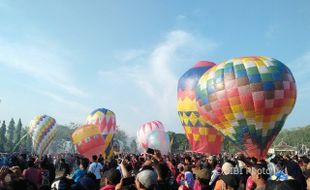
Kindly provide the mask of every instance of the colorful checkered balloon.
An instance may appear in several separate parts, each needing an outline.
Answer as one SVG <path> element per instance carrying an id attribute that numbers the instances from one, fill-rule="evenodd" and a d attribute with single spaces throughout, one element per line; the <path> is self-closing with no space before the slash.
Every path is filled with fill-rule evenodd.
<path id="1" fill-rule="evenodd" d="M 223 135 L 214 128 L 206 123 L 206 122 L 201 116 L 198 112 L 196 101 L 196 91 L 195 93 L 196 86 L 201 76 L 208 70 L 216 64 L 211 62 L 205 61 L 201 61 L 196 64 L 192 68 L 185 72 L 179 80 L 178 85 L 178 90 L 177 94 L 178 98 L 177 107 L 179 116 L 187 138 L 191 146 L 193 152 L 207 153 L 216 154 L 220 153 L 222 143 L 224 138 Z"/>
<path id="2" fill-rule="evenodd" d="M 296 86 L 294 78 L 288 67 L 281 62 L 273 58 L 258 56 L 248 57 L 235 58 L 221 63 L 207 71 L 201 78 L 198 83 L 196 91 L 198 110 L 201 115 L 207 122 L 232 140 L 247 155 L 259 158 L 264 158 L 271 144 L 283 126 L 287 117 L 292 110 L 296 100 Z"/>

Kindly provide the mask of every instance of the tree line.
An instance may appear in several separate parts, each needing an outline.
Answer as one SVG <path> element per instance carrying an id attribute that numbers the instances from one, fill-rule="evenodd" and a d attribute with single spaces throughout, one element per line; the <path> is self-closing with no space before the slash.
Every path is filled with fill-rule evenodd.
<path id="1" fill-rule="evenodd" d="M 28 151 L 30 152 L 32 148 L 32 141 L 30 136 L 26 135 L 29 127 L 23 127 L 21 120 L 20 118 L 17 123 L 17 125 L 14 119 L 12 118 L 9 123 L 8 126 L 5 121 L 0 122 L 1 127 L 0 130 L 0 152 L 11 152 L 23 150 L 24 151 Z"/>

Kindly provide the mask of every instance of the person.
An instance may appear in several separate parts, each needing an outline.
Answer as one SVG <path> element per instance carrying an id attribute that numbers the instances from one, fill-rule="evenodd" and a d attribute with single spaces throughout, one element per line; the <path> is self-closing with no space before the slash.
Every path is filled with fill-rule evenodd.
<path id="1" fill-rule="evenodd" d="M 255 190 L 265 190 L 265 188 L 267 183 L 268 177 L 269 179 L 269 174 L 268 170 L 267 165 L 261 164 L 257 164 L 253 166 L 251 172 L 251 176 L 253 181 L 256 185 L 256 186 Z"/>
<path id="2" fill-rule="evenodd" d="M 68 164 L 66 165 L 64 165 L 63 172 L 62 176 L 59 178 L 54 181 L 56 182 L 53 182 L 51 186 L 52 190 L 66 190 L 71 188 L 69 187 L 73 184 L 73 180 L 67 177 L 70 175 L 71 171 L 71 170 Z"/>
<path id="3" fill-rule="evenodd" d="M 211 177 L 211 173 L 208 169 L 204 168 L 196 172 L 196 177 L 193 190 L 211 190 L 211 186 L 210 188 L 209 184 Z"/>
<path id="4" fill-rule="evenodd" d="M 72 177 L 72 179 L 73 179 L 76 184 L 80 179 L 81 178 L 87 173 L 87 170 L 89 163 L 88 159 L 85 158 L 81 160 L 79 167 L 74 173 Z"/>
<path id="5" fill-rule="evenodd" d="M 135 183 L 137 190 L 156 190 L 157 184 L 157 178 L 156 174 L 153 170 L 147 169 L 145 169 L 138 173 L 137 177 L 136 178 Z"/>
<path id="6" fill-rule="evenodd" d="M 41 184 L 43 186 L 50 186 L 50 178 L 49 174 L 48 165 L 47 161 L 41 161 L 39 165 L 40 167 L 41 181 L 42 179 Z"/>
<path id="7" fill-rule="evenodd" d="M 228 162 L 225 162 L 222 167 L 221 169 L 222 173 L 217 181 L 216 181 L 215 185 L 214 190 L 222 190 L 223 183 L 224 183 L 223 179 L 221 179 L 221 176 L 232 174 L 232 173 L 234 169 L 234 165 L 233 167 L 232 163 Z"/>
<path id="8" fill-rule="evenodd" d="M 170 181 L 172 174 L 167 165 L 165 162 L 159 162 L 159 163 L 155 165 L 155 171 L 157 175 L 157 178 L 158 188 L 162 190 L 170 190 L 177 189 L 177 186 L 174 180 L 172 181 Z"/>
<path id="9" fill-rule="evenodd" d="M 35 167 L 33 160 L 29 160 L 27 164 L 28 164 L 28 168 L 27 169 L 23 171 L 23 176 L 28 180 L 34 184 L 38 187 L 40 187 L 42 184 L 42 178 L 40 170 L 39 170 L 36 168 Z"/>
<path id="10" fill-rule="evenodd" d="M 97 155 L 93 155 L 92 157 L 93 161 L 90 165 L 88 171 L 88 172 L 93 173 L 96 177 L 96 179 L 97 189 L 101 188 L 100 187 L 101 177 L 101 173 L 103 169 L 102 165 L 99 163 L 98 163 L 97 159 L 98 159 Z"/>
<path id="11" fill-rule="evenodd" d="M 70 190 L 93 190 L 97 188 L 96 180 L 96 176 L 92 173 L 88 173 L 82 177 L 77 183 L 72 185 Z"/>
<path id="12" fill-rule="evenodd" d="M 121 178 L 121 174 L 119 170 L 115 169 L 111 169 L 107 171 L 104 174 L 105 186 L 100 189 L 101 190 L 115 190 L 115 186 L 119 183 L 120 183 Z"/>
<path id="13" fill-rule="evenodd" d="M 238 190 L 239 186 L 239 182 L 236 175 L 232 174 L 227 174 L 229 175 L 221 175 L 220 178 L 223 182 L 221 186 L 221 189 L 224 190 Z"/>

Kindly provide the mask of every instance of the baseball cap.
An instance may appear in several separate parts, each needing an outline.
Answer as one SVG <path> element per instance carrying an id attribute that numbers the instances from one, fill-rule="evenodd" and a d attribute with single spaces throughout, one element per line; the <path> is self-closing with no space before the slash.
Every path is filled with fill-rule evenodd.
<path id="1" fill-rule="evenodd" d="M 149 188 L 152 187 L 152 186 L 157 184 L 157 177 L 156 173 L 152 170 L 147 169 L 142 171 L 137 175 L 137 179 L 145 188 Z"/>

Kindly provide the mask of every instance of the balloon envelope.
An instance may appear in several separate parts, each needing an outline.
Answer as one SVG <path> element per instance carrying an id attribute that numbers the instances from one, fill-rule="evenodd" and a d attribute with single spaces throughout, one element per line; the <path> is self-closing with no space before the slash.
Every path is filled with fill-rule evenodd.
<path id="1" fill-rule="evenodd" d="M 204 74 L 199 81 L 196 91 L 198 109 L 201 116 L 210 124 L 232 140 L 239 148 L 250 156 L 261 158 L 265 157 L 271 144 L 281 129 L 288 115 L 292 111 L 296 98 L 296 87 L 294 78 L 291 72 L 284 64 L 273 58 L 258 56 L 248 57 L 235 58 L 221 63 L 213 67 Z"/>
<path id="2" fill-rule="evenodd" d="M 55 138 L 57 130 L 56 125 L 56 120 L 53 118 L 49 116 L 45 115 L 40 115 L 42 116 L 36 116 L 30 123 L 30 127 L 28 132 L 32 139 L 33 146 L 34 152 L 40 156 L 41 156 L 46 153 L 46 151 L 49 145 L 54 138 Z"/>
<path id="3" fill-rule="evenodd" d="M 116 117 L 114 113 L 114 112 L 105 108 L 100 108 L 95 110 L 88 115 L 86 120 L 86 124 L 89 124 L 96 125 L 103 137 L 105 146 L 103 150 L 103 156 L 107 158 L 112 156 L 113 152 L 112 144 L 114 133 L 115 135 L 116 129 Z"/>
<path id="4" fill-rule="evenodd" d="M 138 129 L 137 133 L 137 137 L 138 145 L 145 149 L 147 148 L 147 142 L 148 136 L 154 131 L 164 131 L 164 127 L 162 123 L 159 121 L 155 120 L 155 121 L 148 122 L 144 124 Z"/>
<path id="5" fill-rule="evenodd" d="M 179 116 L 187 138 L 192 148 L 193 152 L 216 154 L 220 153 L 224 137 L 223 135 L 214 128 L 208 124 L 198 112 L 196 101 L 196 92 L 195 92 L 197 84 L 200 78 L 205 72 L 217 64 L 206 61 L 200 61 L 190 69 L 183 74 L 178 83 L 178 90 L 177 94 L 178 98 L 178 103 L 177 107 Z"/>
<path id="6" fill-rule="evenodd" d="M 89 124 L 90 125 L 84 125 L 75 130 L 72 135 L 72 141 L 74 145 L 75 145 L 78 152 L 82 155 L 90 159 L 91 161 L 92 156 L 95 155 L 103 154 L 104 148 L 105 148 L 105 144 L 104 139 L 99 130 L 97 126 Z"/>
<path id="7" fill-rule="evenodd" d="M 148 148 L 157 149 L 155 150 L 160 150 L 161 154 L 166 155 L 170 152 L 170 143 L 169 136 L 166 132 L 162 131 L 153 131 L 153 132 L 149 134 L 148 139 Z"/>

